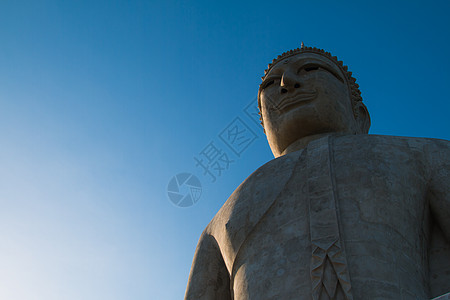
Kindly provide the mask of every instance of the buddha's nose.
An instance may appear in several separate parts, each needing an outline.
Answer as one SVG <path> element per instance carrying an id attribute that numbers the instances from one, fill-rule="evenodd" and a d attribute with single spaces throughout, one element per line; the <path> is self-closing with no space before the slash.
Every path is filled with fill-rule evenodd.
<path id="1" fill-rule="evenodd" d="M 297 75 L 293 72 L 291 71 L 287 71 L 283 73 L 280 84 L 280 93 L 282 94 L 294 91 L 296 89 L 301 87 L 300 83 L 297 79 Z"/>

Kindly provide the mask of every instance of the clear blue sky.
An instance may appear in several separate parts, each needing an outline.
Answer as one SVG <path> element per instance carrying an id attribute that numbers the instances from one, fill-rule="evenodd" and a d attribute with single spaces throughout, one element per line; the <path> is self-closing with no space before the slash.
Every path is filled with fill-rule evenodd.
<path id="1" fill-rule="evenodd" d="M 3 0 L 0 4 L 0 238 L 0 299 L 164 299 L 179 299 L 183 297 L 196 244 L 203 229 L 235 188 L 252 172 L 273 157 L 261 131 L 242 111 L 255 98 L 263 71 L 271 60 L 283 51 L 299 47 L 301 42 L 328 50 L 345 62 L 356 77 L 372 119 L 371 133 L 449 139 L 450 85 L 450 1 L 255 1 L 251 2 L 229 1 L 22 1 Z M 169 180 L 180 172 L 194 173 L 202 183 L 202 195 L 195 206 L 180 209 L 169 201 L 166 191 Z M 214 183 L 195 164 L 194 159 L 211 141 L 234 160 Z M 257 139 L 238 157 L 221 142 L 219 135 L 238 116 L 254 132 Z"/>

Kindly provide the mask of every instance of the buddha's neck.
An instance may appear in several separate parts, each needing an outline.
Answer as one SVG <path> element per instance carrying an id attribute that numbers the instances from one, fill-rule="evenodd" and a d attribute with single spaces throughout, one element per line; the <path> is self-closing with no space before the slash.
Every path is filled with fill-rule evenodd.
<path id="1" fill-rule="evenodd" d="M 306 148 L 307 145 L 312 141 L 329 135 L 333 135 L 336 133 L 320 133 L 322 134 L 317 134 L 304 137 L 297 140 L 288 146 L 280 155 L 280 156 L 297 151 Z"/>

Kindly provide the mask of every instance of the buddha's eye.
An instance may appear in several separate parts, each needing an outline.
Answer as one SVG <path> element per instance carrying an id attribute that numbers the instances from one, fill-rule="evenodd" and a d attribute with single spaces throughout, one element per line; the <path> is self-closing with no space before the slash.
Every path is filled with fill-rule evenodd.
<path id="1" fill-rule="evenodd" d="M 304 75 L 309 72 L 318 71 L 325 71 L 329 73 L 335 77 L 340 81 L 343 83 L 344 83 L 344 79 L 340 76 L 334 71 L 332 69 L 325 66 L 320 66 L 316 64 L 311 64 L 303 66 L 296 72 L 301 75 L 303 74 Z"/>
<path id="2" fill-rule="evenodd" d="M 302 67 L 298 70 L 297 74 L 298 72 L 298 74 L 303 73 L 309 72 L 313 71 L 318 70 L 321 68 L 317 65 L 307 65 Z"/>
<path id="3" fill-rule="evenodd" d="M 308 66 L 310 67 L 306 67 L 304 68 L 306 72 L 315 71 L 313 70 L 317 70 L 320 68 L 317 66 Z"/>
<path id="4" fill-rule="evenodd" d="M 274 82 L 274 80 L 270 80 L 264 83 L 263 84 L 262 89 L 264 89 L 273 84 Z"/>

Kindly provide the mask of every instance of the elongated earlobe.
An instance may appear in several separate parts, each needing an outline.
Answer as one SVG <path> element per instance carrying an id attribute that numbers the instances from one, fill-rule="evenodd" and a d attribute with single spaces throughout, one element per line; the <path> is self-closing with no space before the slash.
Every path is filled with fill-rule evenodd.
<path id="1" fill-rule="evenodd" d="M 356 121 L 358 126 L 360 130 L 360 133 L 367 134 L 371 125 L 370 116 L 366 107 L 362 102 L 357 102 L 355 111 L 357 112 Z"/>

